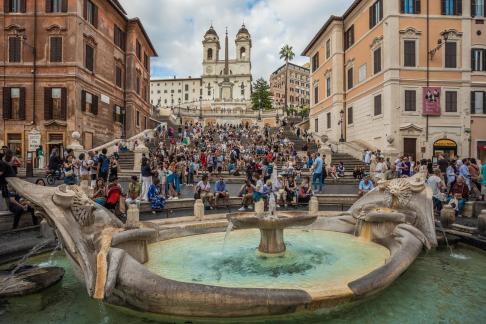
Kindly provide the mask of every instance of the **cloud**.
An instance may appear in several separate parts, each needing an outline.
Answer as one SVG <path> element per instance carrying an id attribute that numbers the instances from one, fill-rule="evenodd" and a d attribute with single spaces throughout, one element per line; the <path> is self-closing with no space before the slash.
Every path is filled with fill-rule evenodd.
<path id="1" fill-rule="evenodd" d="M 224 49 L 224 29 L 228 26 L 229 36 L 230 59 L 234 54 L 234 38 L 243 21 L 252 35 L 252 71 L 254 79 L 262 77 L 268 80 L 270 74 L 282 64 L 278 54 L 280 48 L 285 44 L 293 46 L 296 56 L 294 63 L 304 64 L 308 59 L 300 56 L 301 52 L 330 15 L 340 15 L 348 8 L 352 0 L 333 1 L 329 0 L 202 0 L 119 0 L 131 17 L 140 17 L 160 57 L 152 59 L 152 77 L 160 77 L 174 75 L 181 77 L 191 76 L 196 77 L 202 75 L 202 39 L 211 22 L 219 35 Z"/>

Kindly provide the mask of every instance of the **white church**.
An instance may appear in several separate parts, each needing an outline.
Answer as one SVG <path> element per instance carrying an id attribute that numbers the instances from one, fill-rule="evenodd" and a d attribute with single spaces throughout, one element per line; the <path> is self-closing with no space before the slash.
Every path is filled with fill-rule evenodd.
<path id="1" fill-rule="evenodd" d="M 252 43 L 250 34 L 246 27 L 242 25 L 235 37 L 235 58 L 229 58 L 229 48 L 228 33 L 226 29 L 224 40 L 224 48 L 221 52 L 221 43 L 219 35 L 212 25 L 205 34 L 202 43 L 203 47 L 202 74 L 201 78 L 175 78 L 177 77 L 151 80 L 150 94 L 151 102 L 154 106 L 161 108 L 170 108 L 173 112 L 191 110 L 198 111 L 202 106 L 202 111 L 209 112 L 238 113 L 250 110 L 252 86 L 251 61 L 251 53 Z"/>

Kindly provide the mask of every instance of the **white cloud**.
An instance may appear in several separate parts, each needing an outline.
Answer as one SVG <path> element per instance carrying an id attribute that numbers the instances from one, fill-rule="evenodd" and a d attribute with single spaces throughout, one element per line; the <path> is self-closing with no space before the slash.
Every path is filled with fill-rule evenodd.
<path id="1" fill-rule="evenodd" d="M 269 75 L 282 64 L 278 54 L 280 48 L 285 44 L 293 46 L 296 56 L 294 63 L 301 64 L 307 62 L 307 58 L 300 57 L 301 52 L 330 15 L 340 15 L 348 8 L 352 0 L 333 1 L 329 0 L 213 0 L 120 0 L 130 17 L 139 17 L 157 50 L 159 57 L 152 60 L 152 77 L 172 75 L 198 77 L 202 72 L 202 37 L 212 22 L 222 41 L 222 51 L 224 47 L 224 34 L 226 25 L 229 31 L 230 58 L 234 55 L 234 38 L 243 21 L 252 35 L 252 70 L 254 79 L 261 77 L 268 79 Z"/>

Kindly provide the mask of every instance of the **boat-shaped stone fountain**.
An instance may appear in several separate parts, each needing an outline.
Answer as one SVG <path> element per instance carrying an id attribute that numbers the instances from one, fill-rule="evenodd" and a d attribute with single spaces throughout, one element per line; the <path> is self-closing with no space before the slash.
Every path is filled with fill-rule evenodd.
<path id="1" fill-rule="evenodd" d="M 138 311 L 177 316 L 218 318 L 258 316 L 273 316 L 332 308 L 355 301 L 374 294 L 387 287 L 410 266 L 424 248 L 429 249 L 436 246 L 431 192 L 424 184 L 424 178 L 419 175 L 409 179 L 399 179 L 381 182 L 376 189 L 355 203 L 349 211 L 335 217 L 323 217 L 305 212 L 277 212 L 266 214 L 244 213 L 227 215 L 236 230 L 230 234 L 229 247 L 222 252 L 224 232 L 201 234 L 205 231 L 174 231 L 162 241 L 154 229 L 126 227 L 112 213 L 91 201 L 78 187 L 66 186 L 55 188 L 39 187 L 17 178 L 8 179 L 9 185 L 30 202 L 38 215 L 46 220 L 55 230 L 66 255 L 72 263 L 80 279 L 84 282 L 89 296 L 111 304 Z"/>

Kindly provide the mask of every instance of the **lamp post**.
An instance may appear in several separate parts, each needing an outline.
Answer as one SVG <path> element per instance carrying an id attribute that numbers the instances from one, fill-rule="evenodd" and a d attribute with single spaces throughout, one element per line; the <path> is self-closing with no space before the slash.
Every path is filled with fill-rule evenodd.
<path id="1" fill-rule="evenodd" d="M 259 111 L 258 120 L 259 121 L 261 121 L 261 98 L 258 98 Z"/>
<path id="2" fill-rule="evenodd" d="M 202 95 L 200 95 L 199 99 L 200 107 L 199 118 L 202 122 L 203 119 L 202 112 Z"/>
<path id="3" fill-rule="evenodd" d="M 182 125 L 181 109 L 181 98 L 179 98 L 178 101 L 178 116 L 180 120 L 180 124 Z"/>
<path id="4" fill-rule="evenodd" d="M 341 129 L 340 142 L 345 142 L 344 133 L 344 114 L 345 114 L 344 110 L 341 110 L 340 113 L 340 119 L 339 124 L 341 127 Z"/>
<path id="5" fill-rule="evenodd" d="M 171 93 L 171 111 L 173 112 L 174 109 L 173 104 L 174 104 L 173 93 Z"/>

